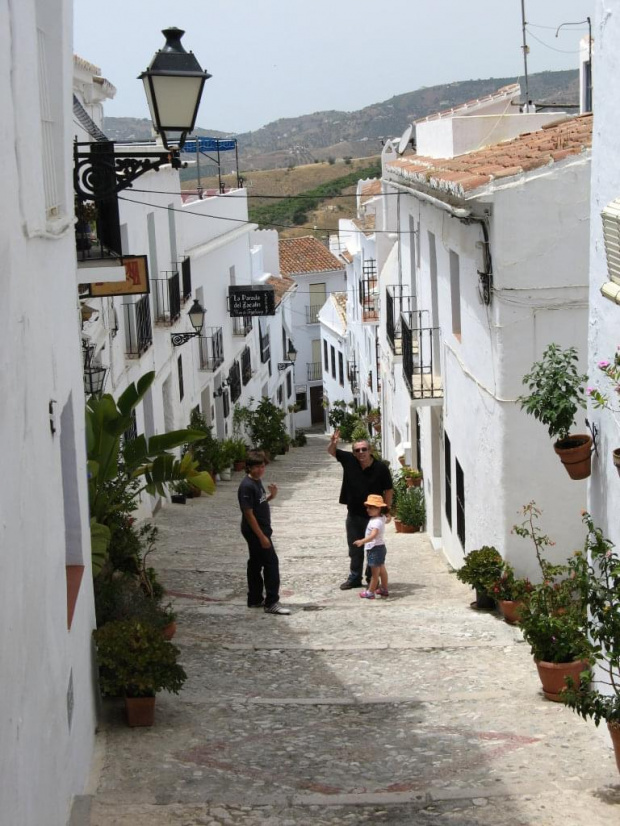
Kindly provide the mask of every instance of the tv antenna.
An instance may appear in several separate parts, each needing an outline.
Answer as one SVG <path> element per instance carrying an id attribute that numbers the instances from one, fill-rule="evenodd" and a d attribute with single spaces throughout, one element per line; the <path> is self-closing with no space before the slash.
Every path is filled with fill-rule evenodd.
<path id="1" fill-rule="evenodd" d="M 399 156 L 404 154 L 411 140 L 413 130 L 413 126 L 414 125 L 410 124 L 403 133 L 400 138 L 397 146 L 396 151 Z"/>

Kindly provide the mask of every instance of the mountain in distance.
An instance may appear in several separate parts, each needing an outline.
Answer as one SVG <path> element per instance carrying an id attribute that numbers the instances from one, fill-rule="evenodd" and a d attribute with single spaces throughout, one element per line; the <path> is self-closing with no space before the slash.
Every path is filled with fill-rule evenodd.
<path id="1" fill-rule="evenodd" d="M 238 140 L 240 165 L 243 170 L 279 168 L 333 158 L 374 156 L 381 152 L 381 138 L 399 136 L 410 122 L 437 112 L 448 109 L 492 93 L 504 86 L 517 82 L 519 78 L 510 77 L 461 81 L 423 88 L 396 96 L 353 112 L 325 111 L 297 117 L 279 119 L 254 131 L 234 135 Z M 536 73 L 529 76 L 529 98 L 536 103 L 579 104 L 579 82 L 577 70 L 562 71 Z M 133 140 L 151 136 L 151 125 L 148 119 L 104 118 L 104 131 L 114 140 Z M 198 129 L 197 133 L 218 137 L 233 136 L 228 133 Z M 579 109 L 567 109 L 571 113 Z"/>

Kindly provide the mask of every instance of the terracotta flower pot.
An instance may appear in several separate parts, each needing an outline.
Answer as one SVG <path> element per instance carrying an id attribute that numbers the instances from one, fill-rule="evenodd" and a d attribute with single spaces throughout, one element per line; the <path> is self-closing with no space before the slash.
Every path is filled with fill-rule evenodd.
<path id="1" fill-rule="evenodd" d="M 402 524 L 400 520 L 396 518 L 393 519 L 397 534 L 402 532 Z"/>
<path id="2" fill-rule="evenodd" d="M 419 532 L 420 530 L 420 526 L 416 526 L 408 525 L 404 523 L 401 522 L 401 526 L 400 531 L 402 533 L 412 533 Z"/>
<path id="3" fill-rule="evenodd" d="M 156 697 L 140 697 L 136 698 L 130 697 L 125 697 L 125 708 L 127 723 L 130 727 L 141 727 L 152 726 L 154 723 L 155 701 Z"/>
<path id="4" fill-rule="evenodd" d="M 608 729 L 614 750 L 616 763 L 619 773 L 620 771 L 620 723 L 616 721 L 608 721 L 607 724 Z"/>
<path id="5" fill-rule="evenodd" d="M 168 625 L 164 626 L 162 630 L 162 634 L 166 640 L 171 640 L 176 633 L 177 629 L 177 625 L 175 621 L 171 621 Z"/>
<path id="6" fill-rule="evenodd" d="M 502 600 L 498 600 L 497 604 L 502 615 L 505 621 L 510 624 L 517 624 L 519 620 L 519 612 L 523 603 L 520 601 Z"/>
<path id="7" fill-rule="evenodd" d="M 592 439 L 589 434 L 571 434 L 565 439 L 560 441 L 556 441 L 554 445 L 554 450 L 560 458 L 571 478 L 575 480 L 581 480 L 587 478 L 591 475 L 591 457 Z"/>
<path id="8" fill-rule="evenodd" d="M 542 685 L 544 696 L 548 699 L 555 702 L 563 702 L 560 693 L 566 687 L 565 678 L 570 677 L 578 684 L 580 673 L 590 667 L 588 662 L 583 660 L 565 663 L 550 663 L 545 661 L 535 660 L 537 668 Z"/>
<path id="9" fill-rule="evenodd" d="M 233 467 L 235 472 L 244 471 L 246 466 L 245 460 L 238 460 L 240 461 L 235 461 Z"/>

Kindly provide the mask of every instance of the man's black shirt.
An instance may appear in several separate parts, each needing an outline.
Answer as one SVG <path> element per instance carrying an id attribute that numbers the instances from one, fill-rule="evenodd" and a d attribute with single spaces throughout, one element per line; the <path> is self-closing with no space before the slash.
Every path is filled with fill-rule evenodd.
<path id="1" fill-rule="evenodd" d="M 391 490 L 393 486 L 391 474 L 389 468 L 381 461 L 373 460 L 367 468 L 363 469 L 355 456 L 350 453 L 337 448 L 336 457 L 343 467 L 343 478 L 339 502 L 346 505 L 349 513 L 353 515 L 366 516 L 366 510 L 363 504 L 369 494 L 383 495 L 385 491 Z"/>

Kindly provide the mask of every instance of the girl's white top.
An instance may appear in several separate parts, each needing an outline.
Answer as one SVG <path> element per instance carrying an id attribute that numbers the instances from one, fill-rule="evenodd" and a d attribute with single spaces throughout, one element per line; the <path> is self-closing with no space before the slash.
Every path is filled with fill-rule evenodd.
<path id="1" fill-rule="evenodd" d="M 377 529 L 378 533 L 373 540 L 365 544 L 365 548 L 369 550 L 377 545 L 385 545 L 385 531 L 386 517 L 381 515 L 370 519 L 364 536 L 369 536 L 373 529 Z"/>

